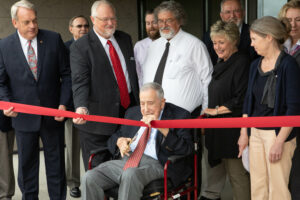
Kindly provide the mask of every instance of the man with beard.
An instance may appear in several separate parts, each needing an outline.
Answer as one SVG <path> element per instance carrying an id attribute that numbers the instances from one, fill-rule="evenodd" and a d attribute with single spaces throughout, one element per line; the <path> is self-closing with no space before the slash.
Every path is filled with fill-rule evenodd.
<path id="1" fill-rule="evenodd" d="M 198 38 L 182 30 L 181 27 L 185 21 L 185 11 L 179 3 L 174 1 L 163 1 L 154 11 L 158 24 L 159 30 L 161 37 L 153 42 L 149 47 L 147 56 L 142 68 L 143 70 L 143 82 L 145 83 L 154 81 L 162 85 L 167 101 L 185 109 L 191 112 L 201 105 L 203 109 L 207 108 L 208 97 L 207 94 L 208 85 L 211 79 L 212 67 L 206 47 Z"/>
<path id="2" fill-rule="evenodd" d="M 94 1 L 91 10 L 91 20 L 93 24 L 93 29 L 87 34 L 80 38 L 70 46 L 70 59 L 72 75 L 74 105 L 77 113 L 85 115 L 86 114 L 116 117 L 123 117 L 126 109 L 132 105 L 138 104 L 138 81 L 135 67 L 135 63 L 131 38 L 128 34 L 120 31 L 116 31 L 117 21 L 115 9 L 113 5 L 107 0 Z M 90 151 L 106 145 L 107 140 L 111 134 L 115 132 L 118 126 L 115 124 L 108 124 L 93 122 L 88 122 L 82 118 L 72 119 L 79 131 L 79 135 L 85 169 L 87 170 Z M 107 160 L 107 154 L 103 154 L 96 160 L 99 164 Z"/>
<path id="3" fill-rule="evenodd" d="M 153 10 L 148 10 L 147 12 L 146 10 L 145 18 L 146 30 L 148 37 L 136 43 L 134 48 L 134 52 L 136 63 L 136 69 L 139 81 L 139 86 L 141 87 L 143 82 L 142 75 L 142 70 L 141 68 L 147 54 L 147 53 L 149 46 L 152 42 L 160 37 L 157 23 L 155 19 L 154 12 Z"/>
<path id="4" fill-rule="evenodd" d="M 244 15 L 245 13 L 241 3 L 240 0 L 222 0 L 221 4 L 221 8 L 220 15 L 222 21 L 227 22 L 233 22 L 239 27 L 240 35 L 240 43 L 238 47 L 239 51 L 243 51 L 249 54 L 252 61 L 253 60 L 258 57 L 257 56 L 257 55 L 251 44 L 249 29 L 249 25 L 243 22 Z M 207 47 L 209 53 L 213 64 L 214 65 L 217 63 L 218 57 L 215 51 L 214 50 L 212 41 L 210 37 L 210 31 L 209 31 L 204 34 L 203 41 Z"/>

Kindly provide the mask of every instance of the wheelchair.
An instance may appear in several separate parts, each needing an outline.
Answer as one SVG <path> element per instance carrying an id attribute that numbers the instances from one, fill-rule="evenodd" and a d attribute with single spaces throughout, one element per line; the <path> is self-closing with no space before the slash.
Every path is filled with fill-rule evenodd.
<path id="1" fill-rule="evenodd" d="M 194 149 L 192 154 L 188 156 L 170 156 L 164 166 L 164 178 L 155 180 L 146 185 L 144 189 L 143 194 L 142 200 L 155 199 L 162 199 L 166 200 L 173 199 L 177 199 L 180 197 L 189 200 L 193 199 L 197 200 L 198 196 L 198 191 L 199 187 L 198 182 L 198 142 L 197 140 L 198 136 L 196 132 L 194 134 Z M 188 163 L 193 165 L 193 172 L 188 179 L 179 185 L 174 186 L 169 178 L 167 178 L 168 171 L 168 167 L 171 163 L 173 164 L 177 162 L 181 162 L 186 160 Z M 90 170 L 99 164 L 94 162 L 96 156 L 104 152 L 108 152 L 108 148 L 101 148 L 91 152 L 88 169 Z M 118 187 L 115 187 L 105 191 L 106 199 L 112 198 L 116 200 L 118 199 Z"/>

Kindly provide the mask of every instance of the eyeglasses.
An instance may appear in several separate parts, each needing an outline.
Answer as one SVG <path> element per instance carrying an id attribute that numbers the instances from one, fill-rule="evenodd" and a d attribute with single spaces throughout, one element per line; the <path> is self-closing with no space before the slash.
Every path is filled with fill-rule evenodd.
<path id="1" fill-rule="evenodd" d="M 117 18 L 116 17 L 108 18 L 100 18 L 96 16 L 94 16 L 94 17 L 103 22 L 106 23 L 110 21 L 112 22 L 116 22 L 117 20 Z"/>
<path id="2" fill-rule="evenodd" d="M 82 27 L 87 28 L 89 28 L 89 25 L 87 24 L 82 25 L 84 24 L 82 24 L 80 24 L 73 27 L 75 27 L 81 29 Z"/>
<path id="3" fill-rule="evenodd" d="M 170 18 L 165 20 L 159 19 L 158 19 L 157 23 L 158 21 L 158 25 L 162 25 L 165 24 L 169 25 L 172 24 L 172 23 L 175 19 Z"/>
<path id="4" fill-rule="evenodd" d="M 236 9 L 238 10 L 228 10 L 221 12 L 227 15 L 232 13 L 235 14 L 239 14 L 243 11 L 240 9 Z"/>

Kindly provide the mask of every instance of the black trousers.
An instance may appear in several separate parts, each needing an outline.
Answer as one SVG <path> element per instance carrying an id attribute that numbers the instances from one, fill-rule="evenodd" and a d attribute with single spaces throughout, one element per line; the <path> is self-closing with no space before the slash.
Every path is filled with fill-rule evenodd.
<path id="1" fill-rule="evenodd" d="M 18 150 L 19 166 L 18 171 L 18 182 L 22 195 L 22 200 L 34 200 L 38 199 L 39 187 L 39 155 L 40 150 L 39 143 L 39 138 L 41 138 L 43 145 L 45 161 L 46 173 L 48 189 L 49 195 L 51 200 L 66 200 L 66 186 L 65 173 L 64 150 L 64 130 L 63 123 L 61 124 L 61 128 L 57 127 L 53 128 L 47 127 L 42 118 L 41 129 L 37 132 L 27 132 L 15 130 L 17 144 Z"/>
<path id="2" fill-rule="evenodd" d="M 92 150 L 98 149 L 101 147 L 107 147 L 107 140 L 108 140 L 110 136 L 104 135 L 100 135 L 87 132 L 80 130 L 78 130 L 80 142 L 80 144 L 82 151 L 82 156 L 85 169 L 86 172 L 88 169 L 88 164 L 90 155 Z M 112 157 L 111 156 L 109 153 L 110 152 L 104 152 L 104 153 L 97 155 L 96 162 L 94 159 L 93 163 L 97 163 L 99 164 L 108 160 Z"/>

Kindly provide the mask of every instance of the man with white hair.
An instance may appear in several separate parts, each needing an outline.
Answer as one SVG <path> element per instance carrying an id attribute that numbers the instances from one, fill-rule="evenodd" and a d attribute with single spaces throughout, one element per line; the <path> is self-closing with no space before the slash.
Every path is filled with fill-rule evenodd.
<path id="1" fill-rule="evenodd" d="M 182 30 L 182 26 L 185 22 L 185 11 L 179 3 L 174 1 L 164 1 L 157 7 L 156 7 L 154 12 L 156 17 L 161 37 L 153 42 L 149 47 L 147 56 L 142 68 L 144 83 L 151 82 L 153 81 L 161 84 L 164 90 L 167 101 L 183 108 L 191 112 L 201 105 L 203 109 L 207 108 L 208 99 L 207 92 L 209 83 L 211 79 L 212 67 L 206 47 L 198 38 Z"/>
<path id="2" fill-rule="evenodd" d="M 116 10 L 112 4 L 106 0 L 94 1 L 91 10 L 91 20 L 93 24 L 92 30 L 87 34 L 78 39 L 70 48 L 70 57 L 72 76 L 72 82 L 73 96 L 76 113 L 81 114 L 88 114 L 115 117 L 123 117 L 127 108 L 138 103 L 138 82 L 131 38 L 128 34 L 116 30 L 117 24 Z M 106 145 L 107 140 L 111 134 L 116 131 L 118 125 L 93 122 L 86 122 L 83 118 L 78 118 L 73 120 L 79 130 L 80 141 L 85 169 L 87 170 L 90 151 Z M 103 153 L 96 162 L 101 163 L 107 160 L 107 155 Z"/>
<path id="3" fill-rule="evenodd" d="M 12 24 L 17 30 L 15 33 L 5 38 L 0 41 L 0 100 L 32 105 L 48 107 L 63 110 L 70 104 L 71 94 L 71 83 L 70 68 L 67 56 L 67 51 L 59 34 L 51 31 L 43 30 L 38 28 L 37 17 L 37 13 L 33 4 L 26 0 L 22 0 L 15 3 L 11 8 Z M 50 199 L 66 199 L 66 193 L 64 155 L 64 117 L 50 117 L 20 113 L 15 112 L 13 107 L 3 111 L 6 116 L 12 117 L 12 126 L 14 127 L 17 142 L 19 163 L 18 174 L 18 181 L 20 189 L 22 193 L 22 199 L 38 199 L 39 187 L 39 139 L 42 140 L 45 159 L 46 172 L 48 189 Z"/>

